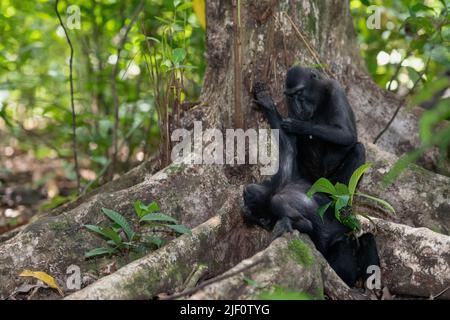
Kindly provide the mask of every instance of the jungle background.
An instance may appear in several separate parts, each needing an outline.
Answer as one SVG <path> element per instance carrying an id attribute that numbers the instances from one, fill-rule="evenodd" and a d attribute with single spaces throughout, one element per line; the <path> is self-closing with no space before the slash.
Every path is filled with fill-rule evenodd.
<path id="1" fill-rule="evenodd" d="M 204 1 L 147 0 L 137 20 L 131 21 L 140 1 L 93 0 L 59 1 L 59 12 L 66 26 L 74 12 L 66 9 L 72 4 L 79 8 L 79 27 L 66 28 L 73 46 L 73 84 L 75 123 L 71 107 L 69 72 L 70 47 L 56 14 L 53 1 L 22 1 L 2 0 L 0 4 L 0 234 L 28 222 L 35 214 L 58 206 L 88 192 L 164 151 L 166 131 L 180 124 L 180 115 L 187 110 L 197 107 L 206 65 L 205 53 L 205 26 Z M 448 2 L 444 0 L 415 1 L 411 0 L 370 1 L 351 0 L 350 6 L 362 56 L 370 75 L 380 87 L 393 92 L 411 105 L 430 100 L 435 93 L 449 86 L 444 72 L 450 69 Z M 440 146 L 442 162 L 448 160 L 449 129 L 445 127 L 437 133 L 433 130 L 441 121 L 449 117 L 448 97 L 422 115 L 420 126 L 423 149 L 406 151 L 406 161 L 414 161 L 418 153 L 434 145 Z M 373 11 L 368 8 L 372 5 L 381 7 L 381 29 L 370 29 L 366 23 Z M 73 155 L 77 157 L 77 169 Z"/>

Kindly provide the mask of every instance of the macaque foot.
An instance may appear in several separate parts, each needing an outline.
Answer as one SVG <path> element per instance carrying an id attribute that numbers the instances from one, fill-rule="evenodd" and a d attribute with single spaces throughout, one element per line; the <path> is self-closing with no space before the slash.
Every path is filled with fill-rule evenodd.
<path id="1" fill-rule="evenodd" d="M 275 225 L 272 232 L 272 239 L 274 240 L 279 237 L 281 237 L 284 233 L 288 233 L 293 231 L 292 223 L 290 219 L 291 218 L 285 217 L 278 220 Z"/>

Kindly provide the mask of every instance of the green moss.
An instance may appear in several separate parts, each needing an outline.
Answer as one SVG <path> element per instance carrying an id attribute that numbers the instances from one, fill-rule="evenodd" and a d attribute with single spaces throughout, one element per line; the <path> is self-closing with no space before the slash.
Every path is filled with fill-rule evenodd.
<path id="1" fill-rule="evenodd" d="M 161 272 L 155 272 L 155 269 L 137 272 L 129 282 L 125 285 L 124 289 L 128 292 L 125 296 L 135 299 L 146 299 L 151 298 L 158 293 L 158 291 L 165 287 L 170 287 L 174 288 L 182 285 L 185 279 L 190 273 L 193 270 L 186 264 L 180 262 L 169 266 L 168 265 L 167 269 Z"/>
<path id="2" fill-rule="evenodd" d="M 310 30 L 310 34 L 313 35 L 317 32 L 316 31 L 315 19 L 313 15 L 310 15 L 308 21 L 308 29 Z"/>
<path id="3" fill-rule="evenodd" d="M 316 288 L 316 292 L 315 296 L 317 300 L 325 300 L 324 290 L 322 286 Z"/>
<path id="4" fill-rule="evenodd" d="M 313 36 L 317 33 L 316 26 L 315 9 L 314 2 L 310 1 L 310 13 L 308 16 L 308 28 L 310 36 Z"/>
<path id="5" fill-rule="evenodd" d="M 64 232 L 71 229 L 71 226 L 69 222 L 65 221 L 58 221 L 60 222 L 49 223 L 49 229 L 53 231 L 57 234 Z"/>
<path id="6" fill-rule="evenodd" d="M 160 281 L 160 275 L 153 273 L 141 271 L 134 274 L 133 278 L 125 285 L 123 289 L 127 292 L 126 297 L 136 299 L 147 299 L 151 298 L 155 295 L 156 287 L 155 285 Z"/>
<path id="7" fill-rule="evenodd" d="M 170 166 L 166 168 L 166 172 L 168 175 L 172 175 L 181 172 L 185 167 L 185 165 L 181 164 L 171 164 Z"/>
<path id="8" fill-rule="evenodd" d="M 298 239 L 294 239 L 288 244 L 288 248 L 289 252 L 291 255 L 291 257 L 295 259 L 297 263 L 302 265 L 311 266 L 314 262 L 314 257 L 309 247 L 302 241 Z"/>
<path id="9" fill-rule="evenodd" d="M 430 229 L 435 232 L 438 233 L 444 234 L 447 235 L 447 232 L 444 227 L 436 224 L 434 224 Z"/>
<path id="10" fill-rule="evenodd" d="M 275 285 L 271 290 L 260 293 L 257 297 L 257 299 L 264 300 L 316 300 L 313 296 L 306 292 L 299 292 L 288 289 L 278 286 Z"/>

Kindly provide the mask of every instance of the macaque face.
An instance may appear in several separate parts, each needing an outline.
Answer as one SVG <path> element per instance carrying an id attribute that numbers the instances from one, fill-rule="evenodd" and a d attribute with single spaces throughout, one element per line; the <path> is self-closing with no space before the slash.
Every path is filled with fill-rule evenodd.
<path id="1" fill-rule="evenodd" d="M 319 103 L 320 99 L 321 90 L 317 90 L 321 85 L 320 81 L 322 80 L 319 73 L 313 69 L 297 67 L 293 67 L 288 72 L 286 80 L 286 88 L 284 92 L 285 95 L 290 116 L 303 121 L 309 120 L 313 117 Z"/>

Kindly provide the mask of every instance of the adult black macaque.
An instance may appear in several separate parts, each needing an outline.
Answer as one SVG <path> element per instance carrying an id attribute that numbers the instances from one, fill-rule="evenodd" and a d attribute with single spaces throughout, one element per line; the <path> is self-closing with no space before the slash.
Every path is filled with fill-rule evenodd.
<path id="1" fill-rule="evenodd" d="M 312 183 L 322 177 L 329 179 L 333 184 L 337 182 L 347 184 L 353 171 L 365 162 L 365 147 L 357 141 L 357 134 L 354 114 L 348 102 L 344 91 L 335 80 L 325 79 L 317 70 L 295 66 L 289 70 L 286 77 L 285 92 L 288 109 L 288 118 L 281 123 L 281 127 L 289 133 L 296 134 L 300 154 L 297 158 L 300 175 Z"/>
<path id="2" fill-rule="evenodd" d="M 317 213 L 318 208 L 330 200 L 325 194 L 316 193 L 311 200 L 306 194 L 312 182 L 305 178 L 304 170 L 299 167 L 304 162 L 296 160 L 300 157 L 307 156 L 298 140 L 302 139 L 302 133 L 291 134 L 292 130 L 286 130 L 283 119 L 276 109 L 268 91 L 262 83 L 256 83 L 253 89 L 256 101 L 267 119 L 272 129 L 279 129 L 279 171 L 270 179 L 258 184 L 251 184 L 245 187 L 243 212 L 244 220 L 248 223 L 258 225 L 269 230 L 273 229 L 274 237 L 280 236 L 284 233 L 295 229 L 310 236 L 316 247 L 324 256 L 334 270 L 350 286 L 354 286 L 358 278 L 367 279 L 366 269 L 370 265 L 380 265 L 375 242 L 373 235 L 367 234 L 360 237 L 359 241 L 347 235 L 351 231 L 336 219 L 332 209 L 328 209 L 322 220 Z M 290 110 L 290 115 L 306 117 L 303 110 Z M 292 93 L 287 93 L 302 99 L 297 91 L 302 89 L 303 82 L 298 82 L 297 90 Z M 308 101 L 304 105 L 315 101 L 308 92 Z M 287 82 L 287 87 L 292 89 L 291 82 Z M 314 90 L 313 86 L 307 88 Z M 302 97 L 306 96 L 305 90 Z M 309 120 L 314 116 L 309 115 Z M 298 149 L 302 154 L 297 154 Z M 335 159 L 332 155 L 329 159 Z M 308 105 L 307 108 L 314 108 Z"/>

